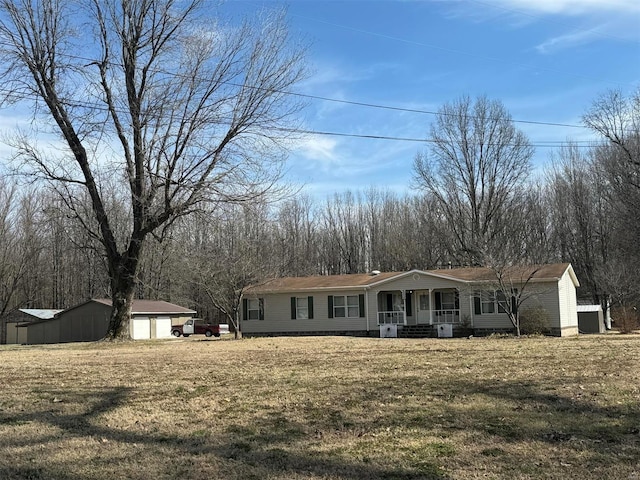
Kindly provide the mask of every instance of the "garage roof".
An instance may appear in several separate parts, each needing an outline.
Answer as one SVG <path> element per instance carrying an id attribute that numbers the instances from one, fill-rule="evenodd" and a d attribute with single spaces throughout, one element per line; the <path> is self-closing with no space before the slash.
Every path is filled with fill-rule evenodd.
<path id="1" fill-rule="evenodd" d="M 147 314 L 196 314 L 196 311 L 177 305 L 165 301 L 155 300 L 149 300 L 133 299 L 132 314 L 138 314 L 136 315 Z M 92 299 L 92 301 L 112 307 L 112 303 L 111 299 Z"/>

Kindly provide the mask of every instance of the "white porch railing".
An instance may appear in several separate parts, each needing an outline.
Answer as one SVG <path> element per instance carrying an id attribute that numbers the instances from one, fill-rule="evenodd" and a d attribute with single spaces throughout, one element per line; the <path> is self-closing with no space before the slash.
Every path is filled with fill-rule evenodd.
<path id="1" fill-rule="evenodd" d="M 397 324 L 406 325 L 406 317 L 404 311 L 378 311 L 378 324 Z"/>
<path id="2" fill-rule="evenodd" d="M 453 310 L 436 310 L 432 311 L 432 316 L 431 316 L 433 324 L 453 324 L 462 323 L 460 317 L 460 309 L 455 309 Z"/>

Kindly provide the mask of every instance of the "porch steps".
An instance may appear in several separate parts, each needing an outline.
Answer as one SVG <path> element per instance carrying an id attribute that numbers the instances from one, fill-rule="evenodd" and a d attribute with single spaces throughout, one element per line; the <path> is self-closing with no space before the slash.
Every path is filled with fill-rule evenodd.
<path id="1" fill-rule="evenodd" d="M 433 338 L 437 337 L 437 325 L 405 325 L 400 328 L 399 326 L 397 333 L 398 338 Z M 460 325 L 454 325 L 453 330 L 453 337 L 464 337 L 474 334 L 474 330 Z"/>
<path id="2" fill-rule="evenodd" d="M 437 337 L 437 331 L 434 326 L 428 325 L 405 325 L 398 329 L 397 333 L 399 338 L 420 338 Z"/>

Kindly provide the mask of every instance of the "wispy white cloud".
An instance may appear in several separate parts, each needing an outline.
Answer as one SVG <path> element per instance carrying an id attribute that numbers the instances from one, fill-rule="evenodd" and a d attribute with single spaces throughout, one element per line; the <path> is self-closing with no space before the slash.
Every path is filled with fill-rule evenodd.
<path id="1" fill-rule="evenodd" d="M 307 160 L 317 163 L 324 167 L 327 167 L 336 162 L 337 158 L 336 150 L 338 143 L 335 139 L 316 135 L 308 135 L 298 141 L 296 145 L 292 149 L 293 152 Z"/>
<path id="2" fill-rule="evenodd" d="M 549 54 L 563 49 L 570 48 L 589 43 L 596 38 L 601 38 L 597 30 L 584 30 L 576 31 L 548 39 L 541 43 L 534 48 L 541 54 Z"/>
<path id="3" fill-rule="evenodd" d="M 568 46 L 583 44 L 605 37 L 626 41 L 640 41 L 638 25 L 640 21 L 640 1 L 636 0 L 472 0 L 461 0 L 450 5 L 450 14 L 456 17 L 466 17 L 475 22 L 498 21 L 507 28 L 519 28 L 528 26 L 535 22 L 544 21 L 552 25 L 564 27 L 569 33 L 552 38 L 539 45 L 545 48 L 544 54 L 561 45 Z"/>
<path id="4" fill-rule="evenodd" d="M 485 3 L 519 10 L 547 14 L 560 14 L 572 16 L 576 16 L 604 11 L 615 12 L 637 13 L 640 12 L 640 3 L 636 0 L 537 0 L 533 1 L 529 0 L 489 0 Z"/>

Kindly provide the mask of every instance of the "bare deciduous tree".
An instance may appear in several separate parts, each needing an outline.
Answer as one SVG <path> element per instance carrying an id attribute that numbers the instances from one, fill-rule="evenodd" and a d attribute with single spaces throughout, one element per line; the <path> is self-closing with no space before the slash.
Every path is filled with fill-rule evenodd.
<path id="1" fill-rule="evenodd" d="M 418 154 L 414 163 L 415 178 L 419 187 L 434 196 L 438 203 L 444 219 L 443 227 L 452 232 L 457 248 L 458 262 L 468 264 L 485 264 L 484 257 L 494 249 L 500 247 L 494 239 L 511 226 L 503 218 L 504 212 L 518 199 L 516 194 L 528 177 L 533 148 L 524 133 L 515 128 L 509 114 L 502 103 L 481 97 L 474 102 L 466 96 L 459 100 L 445 105 L 439 110 L 437 119 L 431 130 L 432 145 L 427 152 Z"/>
<path id="2" fill-rule="evenodd" d="M 302 50 L 290 42 L 282 14 L 266 16 L 259 25 L 247 23 L 238 28 L 222 24 L 208 14 L 216 10 L 208 2 L 167 0 L 86 0 L 72 3 L 58 0 L 1 0 L 0 5 L 0 71 L 5 101 L 31 102 L 35 116 L 62 140 L 67 149 L 42 151 L 25 135 L 14 141 L 24 171 L 56 183 L 67 204 L 88 231 L 102 244 L 110 277 L 113 307 L 107 338 L 129 338 L 129 319 L 139 262 L 148 235 L 161 236 L 169 224 L 200 207 L 201 203 L 246 200 L 262 195 L 281 178 L 281 133 L 300 108 L 286 93 L 304 74 Z M 121 240 L 105 200 L 105 180 L 114 178 L 122 182 L 129 218 Z M 90 200 L 90 212 L 84 210 L 80 192 L 86 192 Z"/>
<path id="3" fill-rule="evenodd" d="M 5 183 L 0 177 L 0 344 L 5 344 L 7 340 L 7 326 L 8 314 L 20 307 L 25 306 L 30 300 L 30 290 L 25 287 L 25 283 L 37 267 L 37 260 L 41 249 L 37 231 L 36 219 L 38 200 L 28 195 L 18 196 L 16 185 Z"/>

